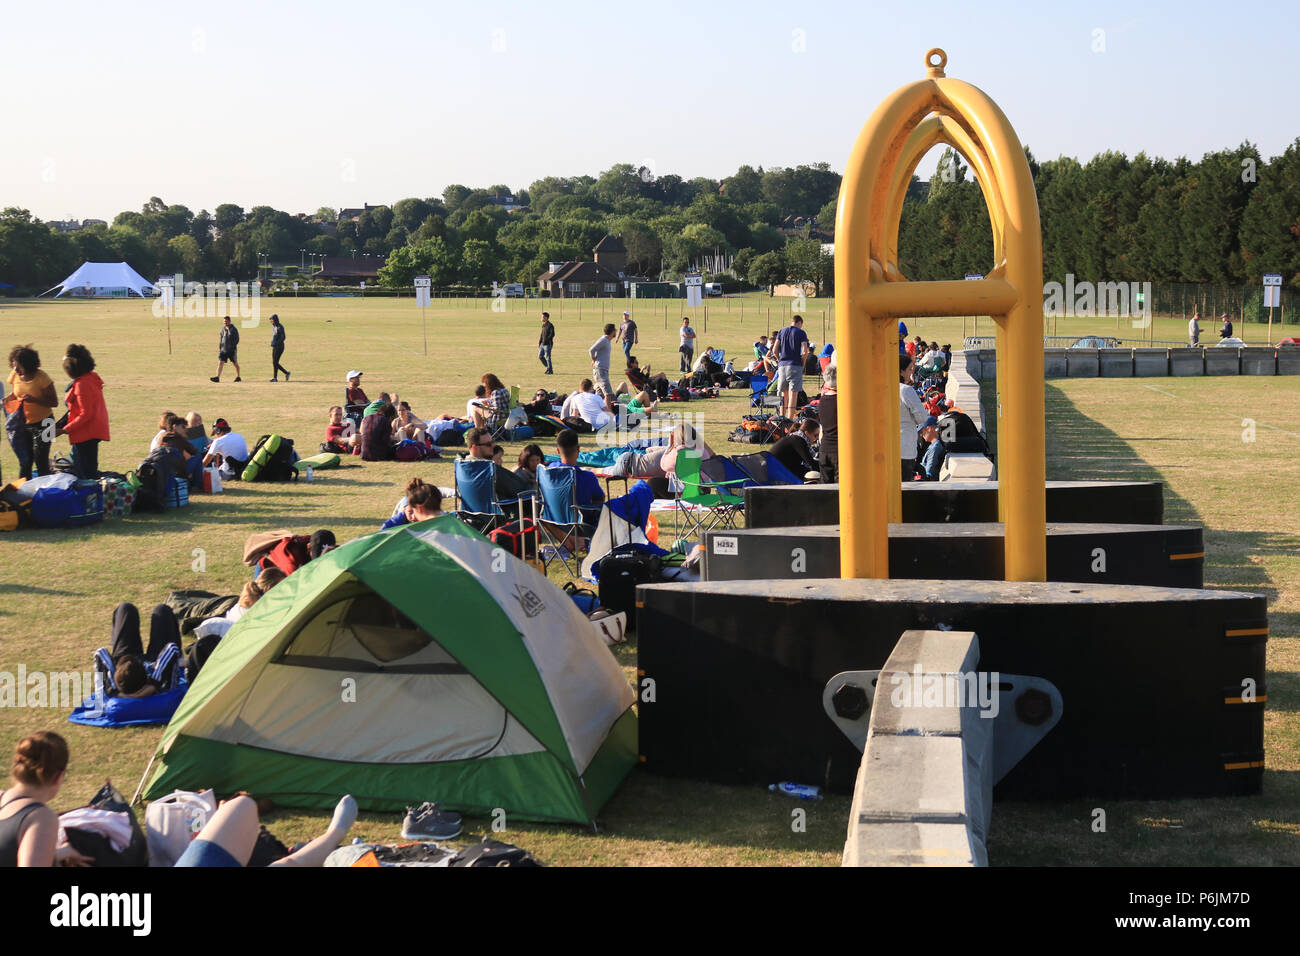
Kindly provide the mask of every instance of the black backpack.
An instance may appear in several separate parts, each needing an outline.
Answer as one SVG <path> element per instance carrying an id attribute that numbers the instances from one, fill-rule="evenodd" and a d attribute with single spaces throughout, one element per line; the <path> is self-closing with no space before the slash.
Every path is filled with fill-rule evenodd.
<path id="1" fill-rule="evenodd" d="M 137 469 L 137 474 L 142 486 L 137 490 L 134 505 L 135 510 L 146 510 L 161 511 L 166 500 L 172 477 L 184 476 L 184 461 L 179 453 L 167 447 L 163 446 L 150 453 Z"/>
<path id="2" fill-rule="evenodd" d="M 297 480 L 299 472 L 294 463 L 297 459 L 292 439 L 281 437 L 278 447 L 270 456 L 253 480 L 276 482 Z M 249 453 L 247 461 L 251 463 L 272 436 L 264 434 Z"/>
<path id="3" fill-rule="evenodd" d="M 962 412 L 948 412 L 939 417 L 937 425 L 940 437 L 944 442 L 946 450 L 950 452 L 973 452 L 987 454 L 989 449 L 986 439 L 980 433 L 970 417 Z M 954 440 L 950 441 L 945 436 L 949 434 L 954 435 Z"/>

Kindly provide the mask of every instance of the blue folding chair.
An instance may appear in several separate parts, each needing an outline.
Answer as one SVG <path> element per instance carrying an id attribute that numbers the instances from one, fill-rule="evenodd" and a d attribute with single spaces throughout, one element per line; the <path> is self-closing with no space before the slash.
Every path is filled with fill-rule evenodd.
<path id="1" fill-rule="evenodd" d="M 535 513 L 535 521 L 546 541 L 550 554 L 539 548 L 539 556 L 545 569 L 554 560 L 558 558 L 572 577 L 577 577 L 581 566 L 579 541 L 592 535 L 593 529 L 578 506 L 577 469 L 569 466 L 539 468 L 537 475 L 542 510 L 539 516 Z M 535 510 L 537 499 L 533 499 Z M 570 568 L 570 557 L 574 563 Z"/>
<path id="2" fill-rule="evenodd" d="M 754 453 L 735 456 L 732 460 L 739 471 L 751 480 L 752 485 L 766 486 L 771 485 L 793 485 L 804 484 L 803 479 L 792 472 L 767 450 Z"/>
<path id="3" fill-rule="evenodd" d="M 497 527 L 507 523 L 511 519 L 502 506 L 516 506 L 516 511 L 522 499 L 498 500 L 495 488 L 494 461 L 469 458 L 461 458 L 454 463 L 455 496 L 458 502 L 456 514 L 462 521 L 484 534 L 488 534 Z"/>
<path id="4" fill-rule="evenodd" d="M 757 408 L 761 410 L 765 408 L 780 408 L 780 397 L 768 394 L 769 378 L 765 376 L 755 374 L 750 377 L 751 399 L 750 408 Z"/>

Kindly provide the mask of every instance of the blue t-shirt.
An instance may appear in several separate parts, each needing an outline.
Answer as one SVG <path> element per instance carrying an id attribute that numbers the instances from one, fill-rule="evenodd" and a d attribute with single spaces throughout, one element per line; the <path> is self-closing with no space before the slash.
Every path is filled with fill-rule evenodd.
<path id="1" fill-rule="evenodd" d="M 777 334 L 778 346 L 777 350 L 779 365 L 803 365 L 802 350 L 809 342 L 807 335 L 799 326 L 791 325 L 782 329 Z"/>

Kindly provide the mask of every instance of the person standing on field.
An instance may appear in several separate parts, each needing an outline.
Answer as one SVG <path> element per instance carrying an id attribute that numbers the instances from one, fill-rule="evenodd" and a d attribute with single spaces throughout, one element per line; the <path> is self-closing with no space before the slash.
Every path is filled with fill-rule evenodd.
<path id="1" fill-rule="evenodd" d="M 219 341 L 219 366 L 216 375 L 209 380 L 215 383 L 220 382 L 220 377 L 226 363 L 230 361 L 236 372 L 236 382 L 242 381 L 237 358 L 237 348 L 239 340 L 238 330 L 234 327 L 228 314 L 224 319 Z"/>
<path id="2" fill-rule="evenodd" d="M 696 334 L 689 324 L 689 317 L 683 317 L 682 324 L 679 334 L 679 351 L 681 355 L 681 365 L 680 372 L 689 373 L 692 365 Z"/>
<path id="3" fill-rule="evenodd" d="M 278 373 L 283 371 L 285 382 L 289 381 L 290 372 L 279 363 L 284 351 L 286 333 L 276 314 L 270 316 L 270 322 L 272 326 L 272 336 L 271 343 L 273 358 L 273 377 L 270 381 L 274 382 L 278 381 Z"/>
<path id="4" fill-rule="evenodd" d="M 1188 329 L 1190 344 L 1193 348 L 1199 344 L 1200 329 L 1199 318 L 1199 312 L 1197 311 L 1189 322 Z"/>
<path id="5" fill-rule="evenodd" d="M 615 324 L 609 323 L 604 326 L 603 333 L 588 350 L 593 363 L 593 378 L 595 382 L 596 392 L 608 401 L 613 401 L 614 390 L 609 378 L 610 362 L 613 340 L 616 334 Z"/>
<path id="6" fill-rule="evenodd" d="M 626 360 L 630 363 L 632 347 L 639 342 L 637 325 L 626 310 L 623 314 L 623 320 L 618 330 L 616 341 L 622 341 Z"/>
<path id="7" fill-rule="evenodd" d="M 552 354 L 555 326 L 551 323 L 549 312 L 542 312 L 542 321 L 539 342 L 538 356 L 545 369 L 545 374 L 553 374 Z"/>

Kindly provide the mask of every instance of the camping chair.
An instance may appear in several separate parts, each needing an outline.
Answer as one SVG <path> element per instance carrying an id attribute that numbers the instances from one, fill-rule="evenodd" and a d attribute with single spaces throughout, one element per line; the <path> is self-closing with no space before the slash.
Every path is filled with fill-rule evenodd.
<path id="1" fill-rule="evenodd" d="M 779 485 L 795 485 L 804 484 L 803 479 L 792 472 L 767 450 L 749 454 L 735 456 L 732 460 L 736 467 L 756 485 L 764 486 Z"/>
<path id="2" fill-rule="evenodd" d="M 491 460 L 465 458 L 454 461 L 455 497 L 458 503 L 456 511 L 457 516 L 466 524 L 485 535 L 511 520 L 504 510 L 503 505 L 520 505 L 521 498 L 500 502 L 496 496 L 493 464 Z"/>
<path id="3" fill-rule="evenodd" d="M 345 386 L 345 397 L 342 405 L 345 417 L 351 420 L 354 425 L 359 429 L 366 405 L 356 404 L 349 404 L 347 398 L 348 389 Z"/>
<path id="4" fill-rule="evenodd" d="M 744 498 L 728 492 L 728 488 L 736 490 L 751 480 L 743 476 L 730 478 L 725 477 L 728 460 L 716 458 L 702 463 L 700 452 L 683 449 L 676 454 L 676 477 L 683 487 L 678 493 L 676 513 L 686 515 L 688 535 L 691 529 L 702 538 L 705 533 L 716 527 L 734 528 L 736 516 L 743 510 Z M 690 510 L 683 509 L 683 504 L 693 506 Z M 709 473 L 703 472 L 706 465 Z"/>
<path id="5" fill-rule="evenodd" d="M 581 564 L 579 543 L 583 537 L 590 538 L 594 530 L 587 522 L 578 506 L 576 467 L 545 467 L 538 470 L 537 474 L 542 509 L 539 516 L 536 511 L 537 499 L 533 499 L 534 519 L 550 549 L 549 560 L 544 550 L 539 548 L 539 558 L 546 569 L 550 562 L 558 558 L 572 577 L 577 577 Z M 570 557 L 574 563 L 569 565 Z"/>
<path id="6" fill-rule="evenodd" d="M 750 377 L 751 400 L 749 408 L 757 408 L 761 410 L 765 408 L 780 408 L 781 404 L 779 397 L 768 394 L 769 379 L 765 376 L 755 374 Z"/>

